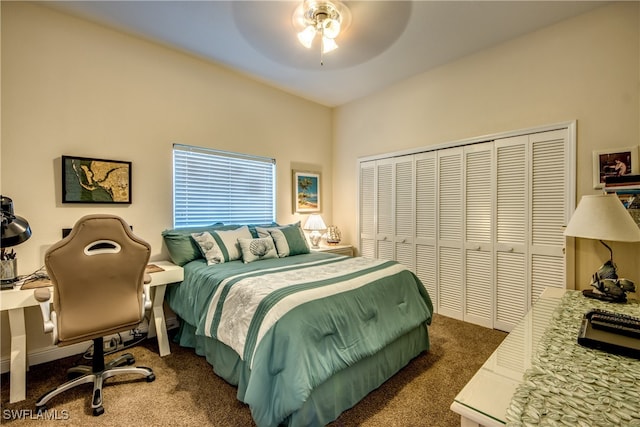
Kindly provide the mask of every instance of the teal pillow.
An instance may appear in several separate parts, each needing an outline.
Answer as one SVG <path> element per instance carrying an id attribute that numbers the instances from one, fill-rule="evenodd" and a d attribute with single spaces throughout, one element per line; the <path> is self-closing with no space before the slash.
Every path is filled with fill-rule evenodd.
<path id="1" fill-rule="evenodd" d="M 167 247 L 172 262 L 177 265 L 182 266 L 191 261 L 196 259 L 203 258 L 200 249 L 190 234 L 208 231 L 210 232 L 218 230 L 232 230 L 238 228 L 240 225 L 225 225 L 221 223 L 217 223 L 211 225 L 163 230 L 162 235 L 163 239 Z"/>
<path id="2" fill-rule="evenodd" d="M 258 227 L 262 228 L 277 227 L 279 226 L 279 224 L 275 222 L 271 222 L 273 223 L 265 224 L 249 224 L 248 227 L 254 239 L 255 238 L 261 237 L 258 235 L 257 229 Z"/>
<path id="3" fill-rule="evenodd" d="M 264 237 L 271 236 L 275 244 L 279 257 L 284 257 L 310 253 L 310 249 L 308 245 L 307 240 L 300 226 L 300 222 L 299 222 L 285 226 L 266 228 L 256 227 L 259 236 Z"/>

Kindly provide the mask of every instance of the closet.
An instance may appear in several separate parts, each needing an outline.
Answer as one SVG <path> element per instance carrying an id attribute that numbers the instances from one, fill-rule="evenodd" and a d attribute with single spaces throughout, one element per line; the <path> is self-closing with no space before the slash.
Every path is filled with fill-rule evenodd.
<path id="1" fill-rule="evenodd" d="M 436 312 L 450 317 L 493 328 L 509 331 L 527 311 L 545 287 L 565 287 L 565 265 L 563 228 L 572 209 L 575 197 L 575 122 L 504 134 L 403 153 L 359 159 L 359 248 L 361 256 L 396 260 L 407 266 L 419 277 L 432 298 Z"/>

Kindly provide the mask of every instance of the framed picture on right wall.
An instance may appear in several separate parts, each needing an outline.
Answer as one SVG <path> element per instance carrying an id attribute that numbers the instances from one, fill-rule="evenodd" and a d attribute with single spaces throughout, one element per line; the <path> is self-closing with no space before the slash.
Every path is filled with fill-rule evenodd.
<path id="1" fill-rule="evenodd" d="M 603 188 L 607 177 L 625 175 L 638 173 L 638 146 L 634 146 L 622 148 L 593 151 L 593 188 L 598 189 Z"/>
<path id="2" fill-rule="evenodd" d="M 306 213 L 321 212 L 320 172 L 312 172 L 293 170 L 292 173 L 293 178 L 292 187 L 293 192 L 292 196 L 294 213 Z"/>

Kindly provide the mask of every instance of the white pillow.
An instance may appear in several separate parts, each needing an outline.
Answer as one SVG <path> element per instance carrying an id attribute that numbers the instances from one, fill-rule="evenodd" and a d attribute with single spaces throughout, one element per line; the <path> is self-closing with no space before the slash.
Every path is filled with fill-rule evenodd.
<path id="1" fill-rule="evenodd" d="M 244 263 L 249 263 L 254 261 L 272 258 L 278 258 L 278 254 L 273 240 L 270 236 L 263 238 L 256 238 L 252 239 L 240 238 L 238 239 L 242 252 L 242 258 Z"/>
<path id="2" fill-rule="evenodd" d="M 208 232 L 191 234 L 198 244 L 203 255 L 207 260 L 208 265 L 217 264 L 240 259 L 242 258 L 242 252 L 237 239 L 244 238 L 252 239 L 252 235 L 247 226 L 243 226 L 233 230 L 219 230 Z M 212 236 L 210 240 L 206 235 Z"/>
<path id="3" fill-rule="evenodd" d="M 203 232 L 195 233 L 190 234 L 194 240 L 197 244 L 203 256 L 206 260 L 208 265 L 219 264 L 225 262 L 224 256 L 220 248 L 211 234 L 207 231 Z"/>

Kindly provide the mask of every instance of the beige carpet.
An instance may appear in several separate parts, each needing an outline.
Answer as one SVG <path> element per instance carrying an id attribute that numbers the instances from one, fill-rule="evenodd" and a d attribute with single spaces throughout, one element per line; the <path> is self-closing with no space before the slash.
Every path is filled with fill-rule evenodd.
<path id="1" fill-rule="evenodd" d="M 90 404 L 92 387 L 86 384 L 49 401 L 47 416 L 57 418 L 53 420 L 38 419 L 34 408 L 36 398 L 65 380 L 66 370 L 78 361 L 78 356 L 31 367 L 27 375 L 27 400 L 9 405 L 8 373 L 2 375 L 0 423 L 13 426 L 33 425 L 42 426 L 124 426 L 131 425 L 154 426 L 215 426 L 244 427 L 254 425 L 248 407 L 235 398 L 236 389 L 216 376 L 204 358 L 198 356 L 190 349 L 184 349 L 171 342 L 171 355 L 160 358 L 154 338 L 130 350 L 136 358 L 136 365 L 153 367 L 157 378 L 152 384 L 133 376 L 108 378 L 104 393 L 105 414 L 93 418 Z M 391 427 L 426 426 L 443 427 L 460 425 L 459 416 L 448 409 L 455 396 L 504 338 L 507 334 L 436 315 L 430 330 L 432 347 L 430 351 L 417 357 L 406 367 L 354 407 L 341 415 L 331 426 L 380 426 Z"/>

